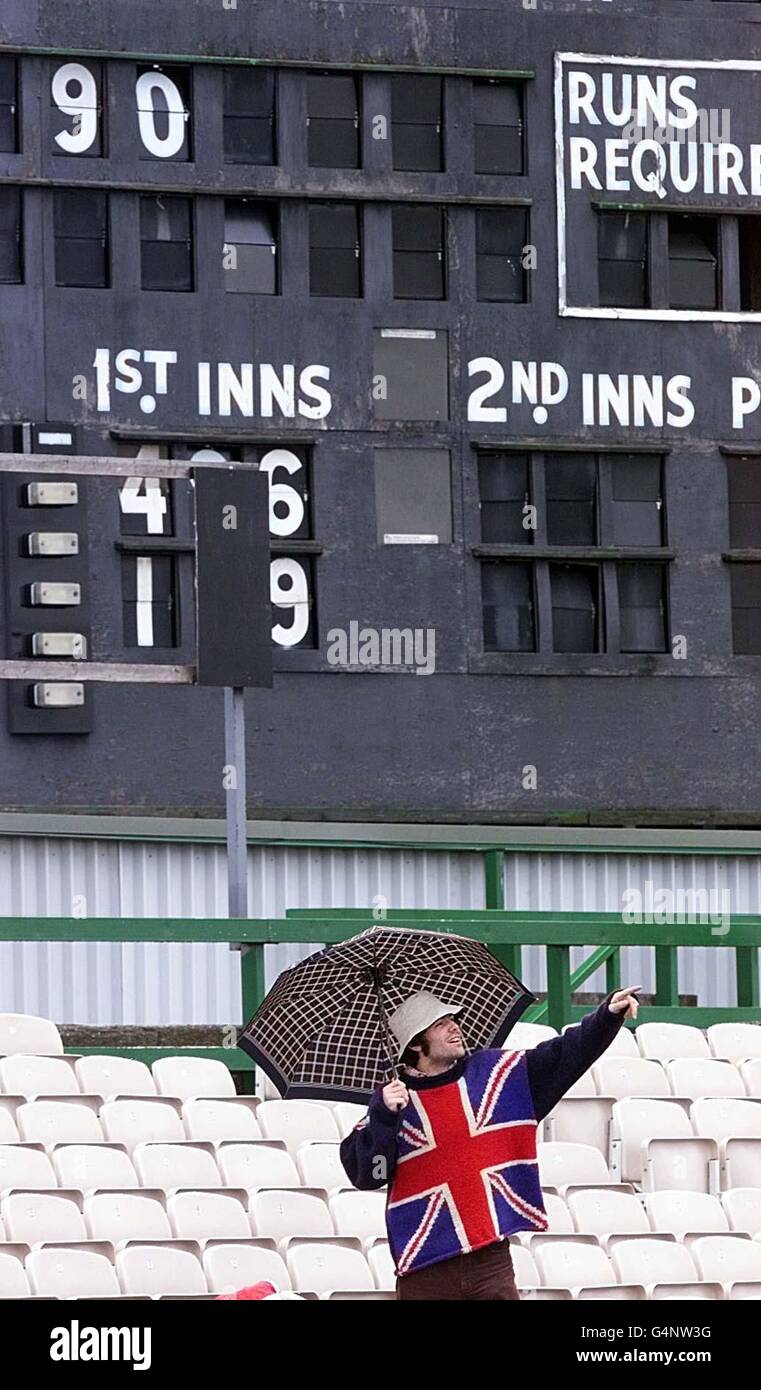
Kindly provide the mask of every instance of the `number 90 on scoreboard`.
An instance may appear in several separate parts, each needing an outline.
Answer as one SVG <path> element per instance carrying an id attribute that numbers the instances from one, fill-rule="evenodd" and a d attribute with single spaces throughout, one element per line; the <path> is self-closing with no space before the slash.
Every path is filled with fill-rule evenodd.
<path id="1" fill-rule="evenodd" d="M 0 674 L 8 683 L 10 732 L 87 733 L 93 724 L 92 681 L 235 686 L 272 685 L 272 649 L 315 646 L 313 562 L 320 549 L 312 537 L 308 446 L 272 443 L 118 442 L 118 457 L 77 456 L 72 428 L 36 428 L 32 452 L 0 454 L 5 631 Z M 73 441 L 60 457 L 45 452 L 45 438 Z"/>

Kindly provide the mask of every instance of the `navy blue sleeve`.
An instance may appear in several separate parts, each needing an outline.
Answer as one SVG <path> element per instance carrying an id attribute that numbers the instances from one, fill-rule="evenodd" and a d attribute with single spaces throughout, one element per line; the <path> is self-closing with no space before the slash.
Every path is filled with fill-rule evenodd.
<path id="1" fill-rule="evenodd" d="M 390 1111 L 382 1101 L 382 1087 L 372 1097 L 367 1114 L 341 1143 L 339 1152 L 342 1164 L 352 1185 L 361 1190 L 372 1190 L 384 1187 L 392 1178 L 396 1162 L 396 1140 L 401 1121 L 401 1112 Z"/>
<path id="2" fill-rule="evenodd" d="M 624 1011 L 614 1014 L 609 1009 L 612 992 L 597 1009 L 564 1033 L 526 1050 L 529 1082 L 537 1120 L 544 1119 L 571 1086 L 585 1073 L 612 1042 L 622 1025 Z"/>

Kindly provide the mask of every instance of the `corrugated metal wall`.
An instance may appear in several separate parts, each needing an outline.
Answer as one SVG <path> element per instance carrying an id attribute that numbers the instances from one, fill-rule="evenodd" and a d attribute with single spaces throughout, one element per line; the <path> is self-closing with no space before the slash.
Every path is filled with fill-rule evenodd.
<path id="1" fill-rule="evenodd" d="M 645 895 L 648 882 L 654 886 L 651 892 L 707 889 L 720 895 L 715 899 L 717 907 L 722 903 L 721 890 L 728 890 L 730 914 L 758 914 L 761 901 L 761 856 L 598 853 L 552 852 L 510 853 L 505 856 L 506 906 L 510 909 L 536 911 L 620 912 L 626 904 L 625 891 L 633 888 Z M 697 995 L 699 1005 L 736 1005 L 733 951 L 678 950 L 680 992 Z M 622 951 L 622 982 L 640 985 L 647 991 L 655 986 L 654 953 L 650 948 L 634 947 Z M 524 953 L 526 982 L 534 989 L 546 989 L 544 953 L 540 947 L 529 947 Z M 588 990 L 604 990 L 606 976 L 601 968 L 584 987 Z M 572 951 L 573 967 L 581 963 L 587 952 L 581 947 Z M 731 922 L 729 932 L 720 939 L 731 942 Z"/>
<path id="2" fill-rule="evenodd" d="M 0 944 L 0 1008 L 49 1015 L 61 1023 L 114 1024 L 226 1024 L 240 1021 L 239 958 L 225 946 L 116 944 Z M 220 845 L 0 836 L 0 915 L 194 917 L 226 915 L 225 852 Z M 282 917 L 287 908 L 369 905 L 380 896 L 391 907 L 484 907 L 483 867 L 480 855 L 431 850 L 345 849 L 252 846 L 249 851 L 249 902 L 253 917 Z M 685 888 L 729 889 L 732 913 L 756 913 L 761 899 L 761 857 L 746 856 L 547 852 L 513 852 L 505 855 L 506 906 L 524 910 L 620 911 L 625 888 Z M 704 952 L 680 951 L 680 987 L 706 1005 L 735 1004 L 732 951 Z M 654 986 L 652 951 L 634 947 L 625 951 L 625 982 Z M 267 947 L 267 981 L 315 947 Z M 526 949 L 524 975 L 531 988 L 544 989 L 546 982 L 542 948 Z M 590 979 L 589 989 L 604 989 L 604 972 Z M 574 950 L 574 966 L 587 952 Z"/>
<path id="3" fill-rule="evenodd" d="M 45 1014 L 60 1023 L 115 1024 L 224 1024 L 240 1022 L 239 956 L 225 946 L 194 944 L 0 944 L 0 1009 Z M 50 837 L 0 837 L 0 915 L 54 916 L 221 917 L 228 915 L 224 847 L 210 844 L 80 840 Z M 252 846 L 248 858 L 250 912 L 253 917 L 283 917 L 288 907 L 351 907 L 384 896 L 389 907 L 483 907 L 483 874 L 479 855 L 431 851 L 314 849 Z M 268 981 L 315 946 L 266 947 Z"/>

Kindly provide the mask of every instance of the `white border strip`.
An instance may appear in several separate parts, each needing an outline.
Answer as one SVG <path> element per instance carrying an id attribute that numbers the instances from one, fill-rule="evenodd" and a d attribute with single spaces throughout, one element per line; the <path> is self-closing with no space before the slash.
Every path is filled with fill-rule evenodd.
<path id="1" fill-rule="evenodd" d="M 748 323 L 761 322 L 761 313 L 755 312 L 658 309 L 634 309 L 568 305 L 567 294 L 565 156 L 564 121 L 564 64 L 569 63 L 749 72 L 761 72 L 761 60 L 681 60 L 581 53 L 556 53 L 554 89 L 557 217 L 558 295 L 558 316 L 591 319 Z M 738 209 L 732 208 L 731 212 L 740 214 Z"/>

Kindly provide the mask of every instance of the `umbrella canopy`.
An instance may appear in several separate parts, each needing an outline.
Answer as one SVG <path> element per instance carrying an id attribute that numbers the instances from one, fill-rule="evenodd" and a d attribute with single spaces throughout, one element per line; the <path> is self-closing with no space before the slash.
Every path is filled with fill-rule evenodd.
<path id="1" fill-rule="evenodd" d="M 452 1006 L 463 1006 L 458 1019 L 468 1050 L 500 1045 L 534 997 L 491 953 L 481 941 L 450 934 L 398 927 L 378 926 L 314 954 L 282 973 L 237 1041 L 263 1069 L 284 1097 L 366 1101 L 378 1086 L 394 1078 L 396 1051 L 386 1020 L 400 1004 L 417 992 L 425 989 Z"/>

